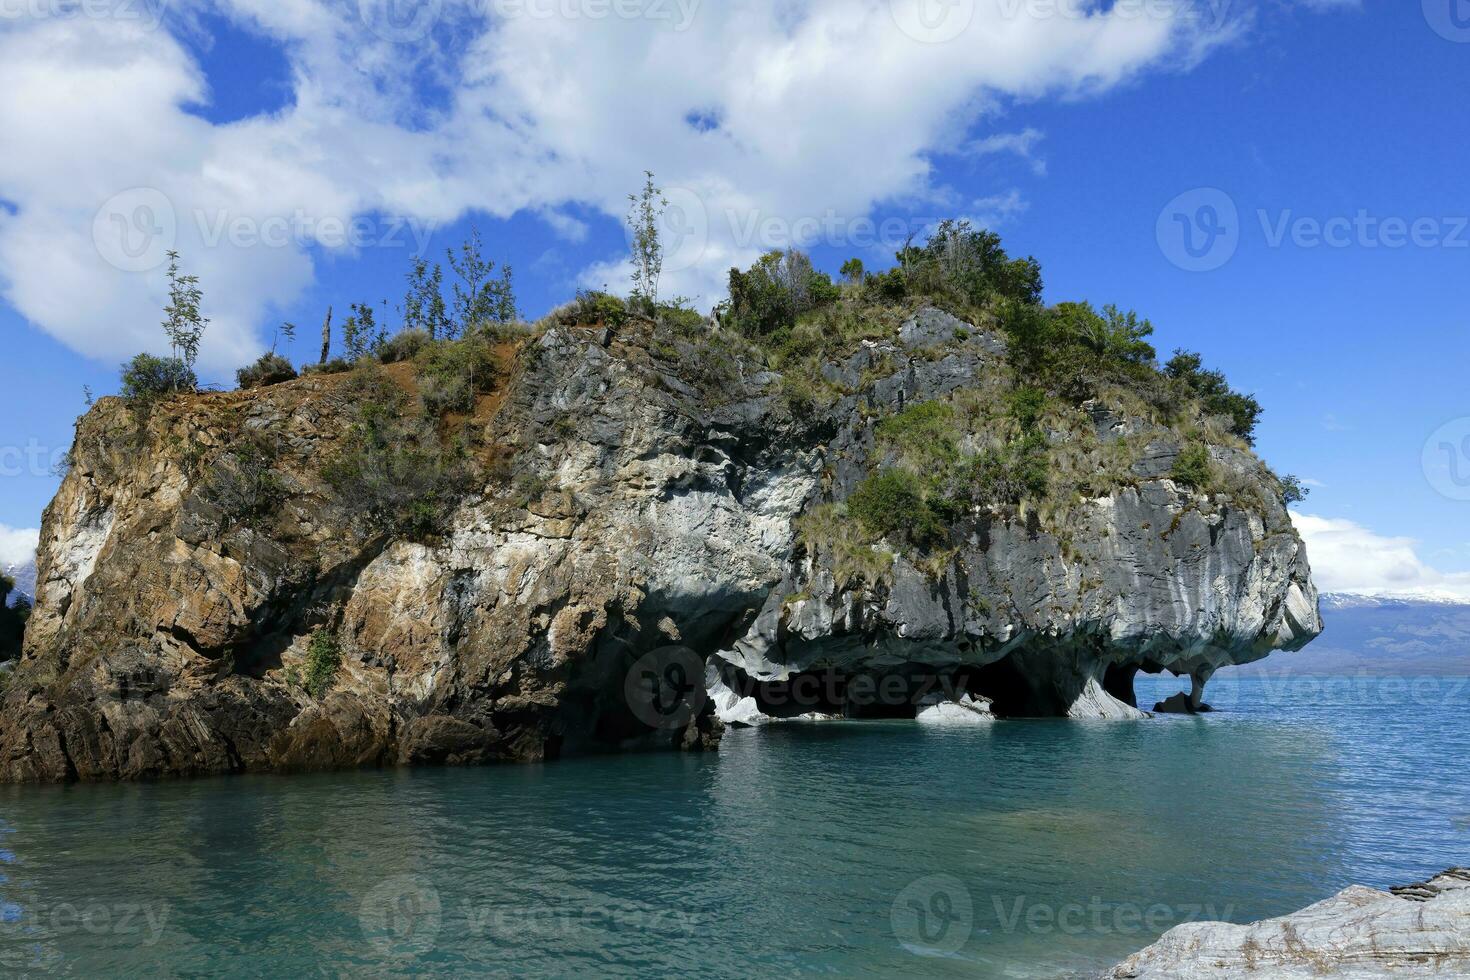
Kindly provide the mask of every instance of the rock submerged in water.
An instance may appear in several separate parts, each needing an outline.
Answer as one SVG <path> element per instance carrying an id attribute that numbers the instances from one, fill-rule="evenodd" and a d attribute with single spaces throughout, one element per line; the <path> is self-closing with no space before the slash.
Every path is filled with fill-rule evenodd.
<path id="1" fill-rule="evenodd" d="M 1107 975 L 1114 980 L 1378 980 L 1385 978 L 1427 977 L 1458 978 L 1470 976 L 1470 870 L 1456 868 L 1424 883 L 1384 892 L 1355 885 L 1325 901 L 1294 914 L 1249 925 L 1189 923 L 1174 927 L 1158 942 L 1130 958 Z"/>
<path id="2" fill-rule="evenodd" d="M 1140 718 L 1132 683 L 1138 670 L 1207 678 L 1215 669 L 1302 647 L 1322 630 L 1305 552 L 1265 466 L 1250 452 L 1221 443 L 1208 451 L 1226 489 L 1200 494 L 1169 478 L 1185 437 L 1101 401 L 1087 403 L 1046 439 L 1066 473 L 1111 465 L 1112 482 L 1040 507 L 977 507 L 951 518 L 942 548 L 857 540 L 841 505 L 893 452 L 874 435 L 879 421 L 934 401 L 981 413 L 1011 385 L 1005 345 L 996 334 L 928 308 L 821 366 L 817 400 L 741 349 L 635 319 L 618 329 L 555 324 L 509 351 L 501 380 L 456 427 L 476 477 L 432 534 L 386 533 L 321 468 L 361 443 L 359 374 L 310 376 L 255 391 L 178 396 L 139 418 L 117 399 L 102 399 L 78 425 L 72 467 L 43 521 L 36 611 L 0 713 L 0 781 L 109 780 L 242 772 L 542 760 L 577 751 L 714 748 L 722 726 L 791 718 Z M 240 508 L 247 445 L 269 441 L 268 506 Z M 320 636 L 338 653 L 331 674 L 310 681 Z M 392 386 L 415 390 L 411 365 L 376 369 Z"/>
<path id="3" fill-rule="evenodd" d="M 942 727 L 963 727 L 989 724 L 995 721 L 990 702 L 984 698 L 979 699 L 967 694 L 955 699 L 942 698 L 921 702 L 915 719 L 921 724 Z"/>

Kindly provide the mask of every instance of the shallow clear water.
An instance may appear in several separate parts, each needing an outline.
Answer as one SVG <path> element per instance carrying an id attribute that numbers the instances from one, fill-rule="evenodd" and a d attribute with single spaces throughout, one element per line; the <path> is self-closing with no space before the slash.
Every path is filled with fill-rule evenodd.
<path id="1" fill-rule="evenodd" d="M 1470 861 L 1470 681 L 1255 679 L 1212 684 L 1219 715 L 1129 723 L 1016 722 L 969 730 L 926 730 L 902 721 L 785 726 L 731 732 L 718 756 L 645 755 L 576 760 L 543 767 L 220 780 L 163 785 L 3 789 L 0 800 L 0 973 L 95 975 L 407 975 L 431 970 L 465 975 L 592 976 L 805 974 L 1033 977 L 1084 975 L 1122 958 L 1180 920 L 1202 917 L 1245 921 L 1292 911 L 1356 881 L 1386 887 Z M 1178 689 L 1177 681 L 1142 680 L 1141 704 Z"/>

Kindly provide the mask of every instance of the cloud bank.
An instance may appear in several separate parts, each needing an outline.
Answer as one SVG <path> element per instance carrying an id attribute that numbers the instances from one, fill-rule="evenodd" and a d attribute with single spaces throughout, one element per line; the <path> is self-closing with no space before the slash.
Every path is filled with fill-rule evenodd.
<path id="1" fill-rule="evenodd" d="M 1192 0 L 1111 5 L 962 0 L 942 7 L 912 0 L 198 0 L 186 3 L 133 2 L 86 6 L 111 16 L 23 14 L 0 18 L 0 128 L 13 151 L 0 155 L 0 295 L 30 322 L 82 353 L 111 361 L 159 343 L 163 251 L 176 246 L 203 281 L 213 325 L 203 350 L 206 368 L 228 370 L 259 352 L 259 330 L 315 280 L 315 261 L 384 244 L 411 250 L 418 233 L 473 211 L 497 217 L 534 212 L 573 242 L 584 235 L 587 211 L 620 219 L 644 169 L 653 169 L 669 190 L 681 228 L 667 267 L 667 292 L 713 299 L 724 271 L 770 247 L 817 236 L 840 238 L 884 202 L 932 203 L 936 212 L 1010 215 L 1021 205 L 1001 187 L 972 202 L 942 184 L 931 161 L 938 154 L 1011 152 L 1029 159 L 1041 133 L 998 130 L 988 124 L 1015 100 L 1091 97 L 1150 70 L 1185 68 L 1238 33 L 1239 24 Z M 205 34 L 206 13 L 274 43 L 290 62 L 290 100 L 277 112 L 224 123 L 203 118 L 211 87 L 188 42 Z M 584 271 L 583 282 L 623 284 L 626 272 L 618 256 Z"/>
<path id="2" fill-rule="evenodd" d="M 16 529 L 0 523 L 0 569 L 26 564 L 35 558 L 39 539 L 39 531 L 35 529 Z"/>
<path id="3" fill-rule="evenodd" d="M 1410 538 L 1381 536 L 1353 521 L 1293 513 L 1293 521 L 1306 543 L 1315 581 L 1323 591 L 1383 596 L 1425 595 L 1443 599 L 1470 601 L 1470 573 L 1448 573 L 1437 570 L 1423 561 L 1417 553 L 1418 542 Z"/>

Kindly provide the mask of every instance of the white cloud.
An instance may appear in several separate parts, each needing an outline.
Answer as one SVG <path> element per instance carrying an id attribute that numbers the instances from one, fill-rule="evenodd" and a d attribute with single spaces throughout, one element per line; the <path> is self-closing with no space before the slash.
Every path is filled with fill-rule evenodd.
<path id="1" fill-rule="evenodd" d="M 26 564 L 35 558 L 39 540 L 39 529 L 16 529 L 0 523 L 0 569 L 13 566 Z"/>
<path id="2" fill-rule="evenodd" d="M 1315 580 L 1322 591 L 1374 595 L 1397 595 L 1420 594 L 1470 601 L 1470 573 L 1449 573 L 1440 571 L 1426 564 L 1418 555 L 1419 542 L 1409 538 L 1382 536 L 1352 521 L 1293 513 L 1294 523 L 1305 541 Z"/>
<path id="3" fill-rule="evenodd" d="M 573 241 L 585 230 L 566 210 L 574 203 L 619 219 L 644 169 L 698 205 L 695 260 L 672 265 L 664 291 L 713 299 L 726 270 L 823 223 L 818 235 L 833 245 L 862 237 L 858 222 L 886 201 L 947 203 L 955 194 L 937 183 L 929 157 L 965 144 L 974 128 L 1013 99 L 1087 97 L 1152 69 L 1187 66 L 1236 32 L 1189 15 L 1187 2 L 1059 16 L 1016 15 L 1016 4 L 980 4 L 954 40 L 934 45 L 905 34 L 889 0 L 759 0 L 647 5 L 670 18 L 591 16 L 622 7 L 532 0 L 434 0 L 410 11 L 442 11 L 427 41 L 392 44 L 403 24 L 376 22 L 381 0 L 199 0 L 177 9 L 161 31 L 139 22 L 74 17 L 0 20 L 0 130 L 12 151 L 0 155 L 0 196 L 17 210 L 0 209 L 0 291 L 23 316 L 78 351 L 112 360 L 158 343 L 163 274 L 115 269 L 122 234 L 161 253 L 164 236 L 142 237 L 174 220 L 188 271 L 201 276 L 213 325 L 204 350 L 205 366 L 222 373 L 253 354 L 276 309 L 297 299 L 314 279 L 313 245 L 350 257 L 354 247 L 336 244 L 330 223 L 384 213 L 444 224 L 472 209 L 502 217 L 529 209 Z M 215 126 L 186 110 L 209 99 L 208 81 L 177 36 L 201 30 L 193 15 L 206 6 L 279 41 L 290 62 L 292 98 L 278 113 Z M 583 279 L 616 282 L 624 272 L 611 255 Z M 253 241 L 288 224 L 279 248 Z M 1035 138 L 1021 133 L 1011 150 L 1028 152 Z"/>
<path id="4" fill-rule="evenodd" d="M 1007 193 L 979 199 L 972 202 L 969 219 L 978 227 L 999 228 L 1029 208 L 1029 204 L 1015 188 Z"/>
<path id="5" fill-rule="evenodd" d="M 1005 153 L 1011 153 L 1030 163 L 1034 173 L 1039 176 L 1044 176 L 1047 168 L 1045 160 L 1035 157 L 1035 147 L 1045 136 L 1039 129 L 1028 128 L 1020 132 L 993 134 L 971 142 L 965 149 L 970 155 L 983 156 Z"/>

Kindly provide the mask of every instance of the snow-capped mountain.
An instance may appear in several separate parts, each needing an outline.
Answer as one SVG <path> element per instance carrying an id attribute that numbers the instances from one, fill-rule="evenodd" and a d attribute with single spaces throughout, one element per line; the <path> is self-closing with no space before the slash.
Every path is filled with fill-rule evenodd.
<path id="1" fill-rule="evenodd" d="M 1300 653 L 1271 656 L 1265 661 L 1240 669 L 1245 674 L 1287 671 L 1317 675 L 1350 675 L 1362 673 L 1408 677 L 1433 676 L 1470 676 L 1470 602 L 1452 596 L 1431 593 L 1387 595 L 1323 594 L 1321 607 L 1326 632 Z"/>
<path id="2" fill-rule="evenodd" d="M 7 566 L 3 570 L 4 574 L 13 579 L 16 584 L 16 589 L 12 597 L 12 601 L 17 597 L 22 595 L 30 601 L 34 601 L 36 586 L 36 563 L 32 561 L 24 564 Z"/>
<path id="3" fill-rule="evenodd" d="M 1324 593 L 1321 597 L 1323 610 L 1365 608 L 1393 608 L 1409 606 L 1453 606 L 1470 607 L 1470 600 L 1452 593 L 1440 593 L 1428 591 L 1384 594 Z"/>

